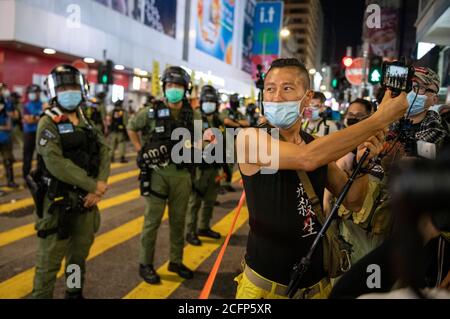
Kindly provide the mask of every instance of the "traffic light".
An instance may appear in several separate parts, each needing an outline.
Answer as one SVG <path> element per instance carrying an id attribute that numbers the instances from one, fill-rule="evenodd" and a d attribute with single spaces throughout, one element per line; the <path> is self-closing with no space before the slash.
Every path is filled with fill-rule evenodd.
<path id="1" fill-rule="evenodd" d="M 337 88 L 338 84 L 338 79 L 336 78 L 334 78 L 331 83 L 332 88 L 335 88 L 333 89 Z"/>
<path id="2" fill-rule="evenodd" d="M 370 58 L 369 74 L 368 79 L 369 83 L 374 84 L 378 84 L 381 80 L 382 68 L 382 64 L 383 62 L 382 57 L 378 56 L 374 56 Z"/>
<path id="3" fill-rule="evenodd" d="M 111 60 L 107 60 L 106 63 L 100 63 L 98 69 L 98 76 L 97 80 L 99 84 L 109 85 L 114 83 L 113 72 L 113 63 Z"/>
<path id="4" fill-rule="evenodd" d="M 345 67 L 350 67 L 352 65 L 353 61 L 353 60 L 350 56 L 346 56 L 342 59 L 342 63 L 343 63 Z"/>

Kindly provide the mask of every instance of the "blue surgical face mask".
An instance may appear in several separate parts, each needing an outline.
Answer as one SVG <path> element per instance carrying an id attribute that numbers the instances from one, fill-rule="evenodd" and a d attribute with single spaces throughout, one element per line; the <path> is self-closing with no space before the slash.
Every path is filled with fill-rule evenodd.
<path id="1" fill-rule="evenodd" d="M 175 103 L 179 102 L 183 99 L 184 95 L 184 89 L 176 88 L 168 88 L 170 89 L 166 89 L 165 94 L 167 99 L 169 103 Z"/>
<path id="2" fill-rule="evenodd" d="M 408 93 L 407 98 L 409 107 L 404 115 L 408 115 L 408 117 L 414 116 L 426 111 L 425 106 L 426 101 L 428 96 L 424 95 L 417 94 L 417 98 L 416 96 L 416 92 L 412 91 Z M 414 100 L 414 105 L 413 103 Z"/>
<path id="3" fill-rule="evenodd" d="M 312 110 L 311 116 L 311 120 L 313 120 L 314 121 L 319 119 L 320 117 L 320 109 L 316 107 L 313 107 Z"/>
<path id="4" fill-rule="evenodd" d="M 306 93 L 300 101 L 274 102 L 264 102 L 264 115 L 270 123 L 276 127 L 283 129 L 288 129 L 294 125 L 300 117 L 300 108 L 303 100 L 306 95 Z"/>
<path id="5" fill-rule="evenodd" d="M 205 114 L 210 114 L 214 112 L 215 112 L 216 108 L 216 103 L 212 102 L 203 102 L 202 105 L 202 109 Z"/>
<path id="6" fill-rule="evenodd" d="M 64 108 L 65 110 L 69 111 L 73 111 L 78 107 L 82 100 L 82 96 L 80 91 L 76 90 L 67 90 L 69 91 L 65 91 L 57 93 L 57 100 L 60 106 Z"/>
<path id="7" fill-rule="evenodd" d="M 9 98 L 10 96 L 10 91 L 7 89 L 6 88 L 3 92 L 3 97 L 5 98 Z"/>
<path id="8" fill-rule="evenodd" d="M 28 96 L 29 100 L 33 101 L 36 100 L 37 94 L 35 93 L 29 93 Z"/>

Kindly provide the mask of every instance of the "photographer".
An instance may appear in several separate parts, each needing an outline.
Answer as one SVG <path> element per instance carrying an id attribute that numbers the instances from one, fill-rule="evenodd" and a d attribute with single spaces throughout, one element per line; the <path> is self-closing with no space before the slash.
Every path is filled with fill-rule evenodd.
<path id="1" fill-rule="evenodd" d="M 302 125 L 303 130 L 308 133 L 314 135 L 318 136 L 322 136 L 327 135 L 334 132 L 338 130 L 338 128 L 335 122 L 331 120 L 332 111 L 324 105 L 326 98 L 322 92 L 314 92 L 313 96 L 310 103 L 310 107 L 307 107 L 304 112 L 304 121 Z"/>
<path id="2" fill-rule="evenodd" d="M 278 59 L 273 62 L 265 77 L 264 98 L 264 113 L 269 123 L 279 129 L 282 141 L 272 138 L 265 129 L 249 128 L 240 131 L 237 138 L 237 156 L 244 184 L 250 217 L 250 228 L 245 259 L 245 268 L 243 274 L 236 278 L 238 285 L 236 298 L 286 298 L 286 289 L 289 282 L 292 268 L 307 252 L 320 228 L 319 217 L 323 216 L 321 204 L 325 187 L 336 197 L 348 179 L 345 173 L 338 168 L 334 161 L 356 148 L 358 161 L 368 147 L 371 158 L 380 152 L 385 129 L 389 124 L 403 115 L 407 106 L 406 96 L 403 92 L 398 98 L 391 98 L 389 90 L 379 108 L 373 116 L 351 127 L 317 139 L 301 130 L 300 115 L 309 104 L 314 94 L 309 88 L 309 75 L 303 64 L 296 59 Z M 312 257 L 312 262 L 302 281 L 296 294 L 297 298 L 326 298 L 330 290 L 330 268 L 325 268 L 328 256 L 319 249 Z M 343 203 L 348 209 L 359 210 L 365 197 L 368 180 L 367 176 L 361 174 L 353 184 Z M 265 151 L 279 161 L 267 162 L 262 157 Z M 272 174 L 265 174 L 264 168 L 277 170 Z M 259 157 L 249 160 L 250 152 Z M 256 136 L 249 140 L 248 135 Z M 330 259 L 326 265 L 330 266 Z"/>
<path id="3" fill-rule="evenodd" d="M 413 89 L 407 96 L 409 107 L 406 113 L 408 118 L 412 121 L 412 128 L 415 135 L 415 139 L 435 144 L 438 150 L 442 145 L 447 133 L 442 123 L 441 118 L 436 112 L 429 110 L 429 108 L 438 103 L 438 94 L 440 86 L 440 81 L 438 75 L 432 70 L 428 68 L 416 67 L 414 68 Z"/>
<path id="4" fill-rule="evenodd" d="M 368 171 L 369 182 L 367 194 L 364 200 L 361 211 L 353 211 L 344 207 L 339 208 L 339 228 L 340 234 L 346 241 L 352 245 L 351 259 L 352 265 L 383 242 L 390 230 L 391 224 L 391 215 L 385 202 L 386 196 L 386 191 L 383 179 L 384 175 L 384 171 L 381 165 L 372 165 Z M 366 119 L 373 114 L 373 106 L 369 101 L 358 98 L 350 103 L 346 116 L 346 127 L 350 127 Z M 337 166 L 349 176 L 350 176 L 355 166 L 355 159 L 356 149 L 336 161 Z M 332 205 L 335 199 L 327 190 L 324 197 L 324 209 L 327 214 L 331 211 Z"/>
<path id="5" fill-rule="evenodd" d="M 355 298 L 368 293 L 363 298 L 450 298 L 450 245 L 449 241 L 450 217 L 447 200 L 450 195 L 450 172 L 448 165 L 450 158 L 450 148 L 436 160 L 429 160 L 417 159 L 400 161 L 392 171 L 389 191 L 391 195 L 392 211 L 396 218 L 393 232 L 389 239 L 353 266 L 338 282 L 334 287 L 330 298 Z M 377 264 L 379 281 L 376 287 L 369 285 L 369 267 Z"/>

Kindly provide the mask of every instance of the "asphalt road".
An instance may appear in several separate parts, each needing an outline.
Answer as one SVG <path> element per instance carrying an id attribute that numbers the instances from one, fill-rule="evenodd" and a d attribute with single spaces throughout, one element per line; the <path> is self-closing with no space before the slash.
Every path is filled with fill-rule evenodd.
<path id="1" fill-rule="evenodd" d="M 220 241 L 203 238 L 203 246 L 197 247 L 186 245 L 184 252 L 184 263 L 189 267 L 196 270 L 193 280 L 184 280 L 166 270 L 169 256 L 169 227 L 166 213 L 158 233 L 155 261 L 155 267 L 162 277 L 162 283 L 158 285 L 148 285 L 138 276 L 138 257 L 139 239 L 143 220 L 144 200 L 140 197 L 137 178 L 138 172 L 135 165 L 134 154 L 129 154 L 129 163 L 125 164 L 113 163 L 109 180 L 110 188 L 105 198 L 100 204 L 102 223 L 88 259 L 84 294 L 86 298 L 109 298 L 113 299 L 126 298 L 168 298 L 197 299 L 212 268 L 225 237 L 229 230 L 242 191 L 239 175 L 235 172 L 233 181 L 236 192 L 219 195 L 220 205 L 215 207 L 212 228 L 222 233 Z M 3 186 L 6 182 L 3 169 L 0 168 L 0 188 L 8 193 L 0 198 L 0 298 L 28 298 L 32 289 L 37 243 L 34 227 L 33 205 L 28 190 L 22 187 L 16 191 Z M 240 273 L 248 232 L 248 213 L 244 203 L 238 219 L 209 298 L 234 298 L 236 285 L 232 279 Z M 60 272 L 55 291 L 55 298 L 63 298 L 65 281 Z M 16 181 L 23 185 L 21 175 L 21 162 L 15 164 Z"/>

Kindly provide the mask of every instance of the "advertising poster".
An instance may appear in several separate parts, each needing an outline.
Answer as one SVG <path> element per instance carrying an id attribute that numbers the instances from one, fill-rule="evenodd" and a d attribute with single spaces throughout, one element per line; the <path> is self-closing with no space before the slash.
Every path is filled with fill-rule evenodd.
<path id="1" fill-rule="evenodd" d="M 387 0 L 380 2 L 371 0 L 366 3 L 369 4 L 374 3 L 380 5 L 380 27 L 369 28 L 365 22 L 364 25 L 364 40 L 369 43 L 369 54 L 381 56 L 390 59 L 398 57 L 398 43 L 397 39 L 398 35 L 398 30 L 399 0 Z M 368 14 L 367 12 L 364 22 L 367 20 Z"/>
<path id="2" fill-rule="evenodd" d="M 176 37 L 176 18 L 177 0 L 145 0 L 144 5 L 144 24 L 156 30 L 174 38 Z"/>
<path id="3" fill-rule="evenodd" d="M 152 28 L 173 38 L 176 38 L 176 22 L 177 0 L 93 0 L 93 1 L 104 5 L 120 13 L 144 24 L 147 26 Z"/>
<path id="4" fill-rule="evenodd" d="M 127 15 L 128 17 L 128 1 L 130 0 L 111 0 L 111 4 L 113 9 L 124 15 Z"/>
<path id="5" fill-rule="evenodd" d="M 244 19 L 243 43 L 242 50 L 242 70 L 247 73 L 251 74 L 252 70 L 252 61 L 251 61 L 253 46 L 253 36 L 254 38 L 253 24 L 256 2 L 255 0 L 246 0 Z"/>
<path id="6" fill-rule="evenodd" d="M 201 51 L 218 59 L 228 64 L 232 64 L 232 56 L 233 48 L 232 43 L 234 18 L 235 0 L 198 0 L 197 3 L 196 40 L 196 48 Z"/>

